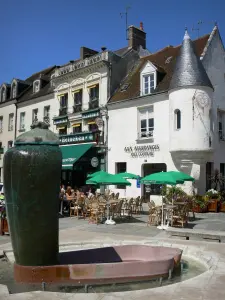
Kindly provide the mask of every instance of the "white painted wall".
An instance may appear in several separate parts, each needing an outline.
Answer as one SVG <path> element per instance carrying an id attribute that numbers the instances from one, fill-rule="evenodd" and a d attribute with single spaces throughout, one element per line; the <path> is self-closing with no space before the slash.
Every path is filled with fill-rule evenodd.
<path id="1" fill-rule="evenodd" d="M 44 113 L 44 107 L 46 106 L 50 106 L 50 125 L 49 129 L 53 131 L 54 131 L 54 127 L 52 118 L 56 113 L 59 109 L 59 106 L 58 101 L 56 101 L 53 93 L 48 95 L 31 100 L 23 102 L 18 104 L 17 121 L 17 136 L 24 132 L 19 132 L 20 126 L 20 114 L 25 111 L 25 129 L 26 131 L 30 130 L 30 127 L 32 123 L 33 109 L 38 109 L 38 119 L 39 121 L 43 121 Z"/>
<path id="2" fill-rule="evenodd" d="M 169 108 L 170 120 L 169 124 L 170 130 L 170 151 L 210 151 L 211 147 L 209 144 L 209 136 L 211 139 L 210 124 L 210 118 L 211 100 L 213 96 L 213 91 L 211 88 L 199 87 L 189 88 L 182 88 L 173 90 L 169 92 Z M 176 120 L 175 111 L 180 109 L 181 115 L 181 128 L 176 130 Z"/>
<path id="3" fill-rule="evenodd" d="M 15 119 L 16 107 L 12 100 L 12 102 L 1 104 L 0 112 L 0 116 L 3 116 L 3 130 L 1 134 L 0 132 L 0 140 L 4 149 L 4 153 L 7 151 L 8 147 L 8 141 L 14 141 L 15 123 Z M 14 115 L 14 117 L 13 122 L 14 120 L 13 126 L 13 130 L 11 131 L 8 130 L 9 120 L 9 114 L 10 114 L 13 113 Z M 0 180 L 3 181 L 3 156 L 5 155 L 1 154 L 0 156 L 0 160 L 1 176 Z"/>

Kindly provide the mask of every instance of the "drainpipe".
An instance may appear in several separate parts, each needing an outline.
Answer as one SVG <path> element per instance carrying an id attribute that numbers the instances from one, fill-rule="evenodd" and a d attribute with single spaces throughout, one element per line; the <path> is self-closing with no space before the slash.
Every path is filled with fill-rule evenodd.
<path id="1" fill-rule="evenodd" d="M 106 117 L 105 115 L 106 121 L 106 128 L 104 128 L 105 132 L 105 147 L 106 145 L 105 152 L 105 168 L 107 173 L 108 171 L 108 122 L 109 118 L 108 113 L 108 107 L 107 105 L 109 100 L 111 96 L 111 85 L 112 67 L 112 63 L 110 62 L 108 66 L 109 73 L 108 80 L 107 94 L 108 96 L 107 103 L 105 107 L 106 111 Z"/>

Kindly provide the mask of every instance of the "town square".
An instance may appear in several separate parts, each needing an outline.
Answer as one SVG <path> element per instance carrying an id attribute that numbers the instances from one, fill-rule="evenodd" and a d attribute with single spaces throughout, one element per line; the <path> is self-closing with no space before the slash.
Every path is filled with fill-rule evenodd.
<path id="1" fill-rule="evenodd" d="M 176 7 L 167 13 L 160 3 L 156 3 L 151 17 L 151 3 L 142 4 L 132 1 L 129 5 L 125 1 L 86 3 L 69 0 L 62 11 L 62 0 L 45 2 L 41 0 L 39 8 L 27 0 L 22 0 L 20 5 L 16 2 L 3 4 L 5 13 L 0 23 L 5 30 L 4 36 L 6 40 L 0 71 L 0 299 L 91 299 L 96 300 L 137 299 L 185 299 L 217 300 L 225 298 L 225 124 L 225 78 L 224 21 L 221 14 L 223 3 L 215 3 L 210 0 L 204 2 L 182 4 L 173 0 Z M 22 32 L 17 36 L 27 36 L 26 47 L 21 38 L 17 41 L 18 49 L 14 49 L 12 35 L 15 30 Z M 202 10 L 201 21 L 196 9 L 192 10 L 194 4 Z M 166 14 L 161 17 L 161 9 Z M 85 17 L 78 12 L 87 13 Z"/>

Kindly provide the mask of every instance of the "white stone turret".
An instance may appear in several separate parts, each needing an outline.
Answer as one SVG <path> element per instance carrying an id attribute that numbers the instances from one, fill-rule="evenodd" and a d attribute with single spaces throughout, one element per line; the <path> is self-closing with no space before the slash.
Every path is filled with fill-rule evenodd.
<path id="1" fill-rule="evenodd" d="M 170 85 L 169 96 L 170 120 L 170 152 L 185 152 L 190 151 L 199 152 L 210 152 L 212 149 L 211 122 L 210 114 L 211 104 L 213 97 L 213 89 L 212 85 L 200 60 L 195 53 L 191 39 L 186 30 L 184 37 L 183 43 L 176 61 L 175 67 Z"/>

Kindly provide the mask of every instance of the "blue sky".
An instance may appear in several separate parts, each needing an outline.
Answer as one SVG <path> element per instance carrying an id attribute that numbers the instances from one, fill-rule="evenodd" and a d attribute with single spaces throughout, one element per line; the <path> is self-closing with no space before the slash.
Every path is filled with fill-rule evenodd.
<path id="1" fill-rule="evenodd" d="M 198 28 L 198 21 L 204 22 L 200 27 L 200 36 L 212 31 L 213 22 L 217 20 L 223 41 L 225 41 L 225 20 L 224 16 L 225 6 L 225 0 L 190 0 L 186 1 L 176 0 L 160 0 L 156 1 L 142 0 L 72 0 L 1 0 L 1 16 L 0 21 L 1 35 L 0 58 L 0 83 L 9 82 L 14 78 L 24 79 L 32 74 L 50 66 L 63 64 L 71 60 L 79 58 L 79 51 L 82 45 L 97 50 L 104 46 L 111 50 L 119 49 L 127 45 L 125 37 L 125 18 L 120 18 L 120 13 L 125 11 L 126 6 L 130 6 L 128 17 L 128 24 L 138 26 L 141 20 L 144 24 L 144 29 L 147 34 L 147 47 L 152 53 L 168 45 L 176 45 L 181 43 L 186 25 L 192 38 L 197 38 L 197 31 L 192 31 L 193 26 Z"/>

